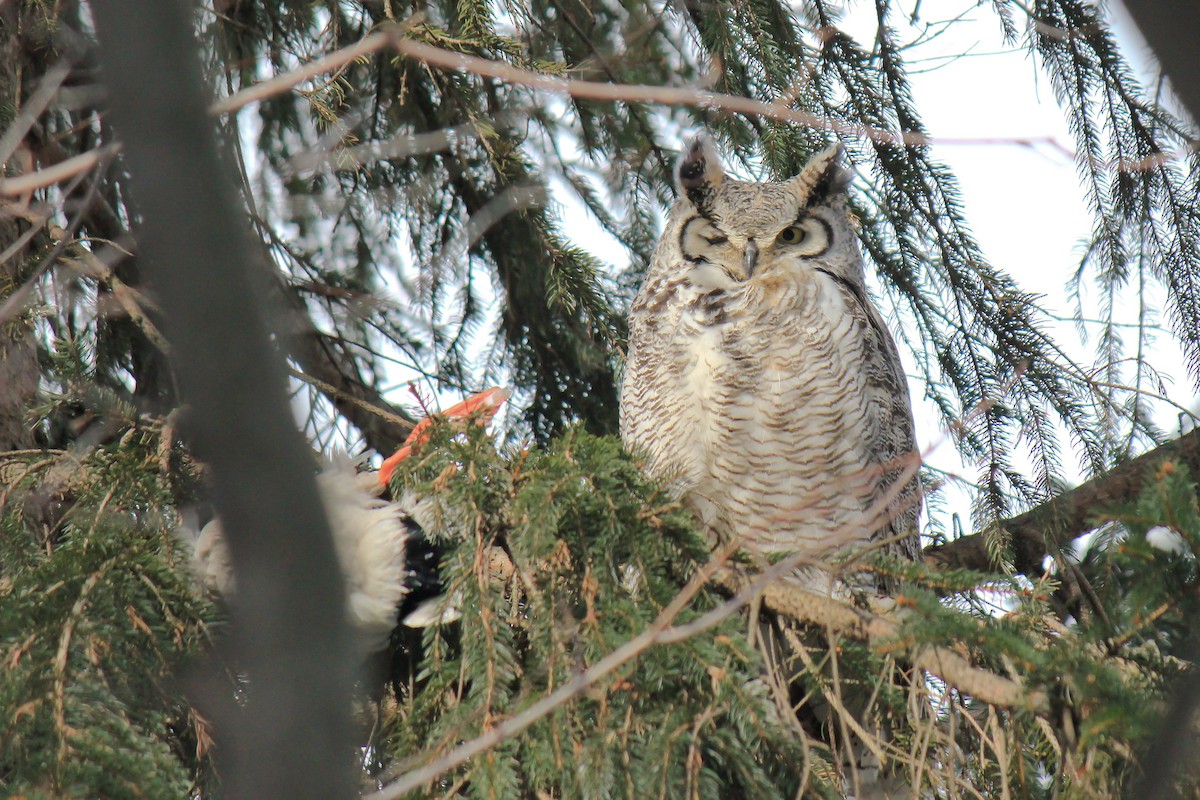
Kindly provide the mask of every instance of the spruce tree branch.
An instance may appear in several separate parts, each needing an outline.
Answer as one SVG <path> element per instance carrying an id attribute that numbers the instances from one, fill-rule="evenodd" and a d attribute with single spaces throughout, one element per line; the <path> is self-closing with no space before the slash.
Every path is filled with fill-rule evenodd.
<path id="1" fill-rule="evenodd" d="M 89 171 L 99 164 L 106 163 L 120 151 L 120 143 L 113 143 L 65 159 L 51 166 L 31 173 L 9 178 L 0 178 L 0 195 L 15 196 L 30 193 L 37 189 L 52 185 Z"/>
<path id="2" fill-rule="evenodd" d="M 409 771 L 365 800 L 394 800 L 418 788 L 522 731 L 583 692 L 623 664 L 629 662 L 654 645 L 674 643 L 705 632 L 752 603 L 758 594 L 802 566 L 815 566 L 813 556 L 804 552 L 783 559 L 748 578 L 727 601 L 682 625 L 673 626 L 673 622 L 706 585 L 717 584 L 728 560 L 743 544 L 735 538 L 715 552 L 646 629 L 549 694 L 474 738 L 418 768 Z M 890 517 L 891 509 L 919 471 L 919 459 L 914 457 L 906 461 L 889 490 L 868 507 L 855 522 L 844 525 L 828 538 L 829 551 L 861 538 L 862 531 L 878 530 Z"/>
<path id="3" fill-rule="evenodd" d="M 777 581 L 760 589 L 763 605 L 770 610 L 794 620 L 862 640 L 873 647 L 894 647 L 902 638 L 897 613 L 880 614 L 855 607 L 834 598 Z M 913 649 L 909 648 L 914 666 L 934 674 L 959 691 L 999 707 L 1028 709 L 1040 712 L 1048 709 L 1048 698 L 1043 691 L 1030 691 L 1017 682 L 972 665 L 966 657 L 945 647 L 930 646 Z M 717 577 L 717 581 L 729 591 L 743 593 L 748 583 L 747 577 L 732 569 L 725 569 Z"/>
<path id="4" fill-rule="evenodd" d="M 1200 34 L 1200 15 L 1193 4 L 1184 0 L 1125 0 L 1125 6 L 1152 47 L 1165 72 L 1170 78 L 1175 92 L 1195 122 L 1200 122 L 1200 82 L 1196 78 L 1194 67 L 1194 43 Z M 1153 739 L 1144 746 L 1142 773 L 1131 786 L 1127 796 L 1155 800 L 1176 794 L 1179 772 L 1194 756 L 1196 745 L 1194 737 L 1178 735 L 1180 731 L 1193 728 L 1196 708 L 1200 705 L 1200 684 L 1189 673 L 1175 680 L 1167 713 Z M 1193 620 L 1190 633 L 1184 645 L 1182 656 L 1194 665 L 1200 658 L 1200 628 Z M 1199 427 L 1176 442 L 1191 439 L 1190 456 L 1183 456 L 1194 477 L 1200 476 L 1200 448 L 1195 441 L 1200 433 Z"/>
<path id="5" fill-rule="evenodd" d="M 268 297 L 268 309 L 277 328 L 284 332 L 288 355 L 301 369 L 291 369 L 291 375 L 321 392 L 345 419 L 358 428 L 368 446 L 386 457 L 400 447 L 418 421 L 401 408 L 387 401 L 375 388 L 363 380 L 356 363 L 335 337 L 317 328 L 310 310 L 296 285 L 291 283 L 281 270 L 265 268 L 273 292 Z M 271 243 L 288 251 L 287 245 L 265 221 L 256 215 L 251 215 L 257 230 Z M 275 263 L 269 250 L 264 249 L 262 263 L 269 266 Z"/>
<path id="6" fill-rule="evenodd" d="M 1185 464 L 1194 476 L 1200 476 L 1200 428 L 1181 437 L 1158 447 L 1044 503 L 1036 508 L 998 524 L 1011 537 L 1015 571 L 1028 575 L 1040 575 L 1044 558 L 1054 549 L 1059 548 L 1093 529 L 1101 522 L 1104 509 L 1134 499 L 1157 468 L 1167 460 Z M 939 545 L 928 547 L 924 552 L 926 560 L 936 565 L 989 572 L 997 570 L 988 551 L 985 534 L 976 533 Z"/>
<path id="7" fill-rule="evenodd" d="M 300 300 L 290 303 L 289 327 L 299 328 L 291 339 L 289 351 L 304 372 L 293 371 L 293 376 L 313 386 L 326 396 L 344 417 L 361 431 L 368 445 L 385 455 L 400 446 L 416 422 L 401 409 L 389 403 L 376 391 L 359 380 L 340 364 L 330 338 L 315 328 Z M 68 157 L 54 141 L 37 145 L 50 153 L 53 163 L 41 170 L 13 178 L 0 178 L 0 194 L 18 194 L 79 175 L 82 169 L 109 160 L 120 151 L 120 142 L 104 146 L 75 157 Z M 158 332 L 150 317 L 142 313 L 139 304 L 145 300 L 137 290 L 121 281 L 110 267 L 88 251 L 79 251 L 85 264 L 65 259 L 59 260 L 69 266 L 84 266 L 79 271 L 111 288 L 115 298 L 156 347 L 164 354 L 169 354 L 169 347 Z M 136 246 L 103 201 L 98 199 L 86 204 L 85 225 L 95 211 L 100 214 L 99 222 L 92 220 L 106 236 L 122 238 L 131 248 Z M 87 179 L 81 184 L 91 197 L 97 185 L 97 180 Z M 27 241 L 39 233 L 39 227 L 28 230 L 19 243 Z M 41 137 L 40 127 L 33 125 L 34 133 Z M 8 315 L 0 312 L 0 322 Z"/>
<path id="8" fill-rule="evenodd" d="M 409 38 L 405 32 L 410 26 L 385 25 L 359 42 L 331 53 L 296 70 L 249 87 L 213 105 L 209 111 L 214 114 L 230 113 L 250 103 L 279 94 L 320 74 L 336 69 L 357 58 L 361 58 L 389 47 L 404 56 L 437 68 L 495 78 L 507 84 L 589 100 L 699 107 L 799 124 L 819 130 L 833 131 L 846 136 L 860 136 L 877 142 L 907 146 L 931 145 L 935 138 L 918 131 L 895 131 L 873 126 L 850 123 L 792 108 L 785 100 L 769 102 L 696 88 L 614 83 L 570 79 L 534 71 L 498 61 L 438 47 Z M 1188 157 L 1188 152 L 1174 153 L 1164 152 L 1137 159 L 1109 163 L 1099 159 L 1089 159 L 1095 168 L 1115 168 L 1122 172 L 1148 170 Z M 979 139 L 956 138 L 947 142 L 957 145 L 1029 144 L 1027 140 L 1019 138 L 1007 140 L 984 136 Z"/>
<path id="9" fill-rule="evenodd" d="M 900 624 L 892 615 L 878 614 L 781 582 L 780 578 L 811 560 L 804 556 L 792 556 L 750 576 L 725 565 L 739 543 L 735 541 L 718 551 L 645 630 L 548 695 L 458 747 L 402 775 L 366 800 L 395 800 L 521 732 L 654 645 L 676 642 L 700 634 L 739 611 L 760 595 L 768 608 L 798 621 L 860 639 L 875 647 L 893 647 L 902 639 Z M 1017 682 L 972 665 L 966 657 L 947 648 L 934 646 L 913 649 L 913 665 L 941 677 L 948 685 L 992 705 L 1045 712 L 1050 704 L 1044 691 L 1029 691 Z M 704 586 L 718 585 L 733 596 L 726 602 L 683 625 L 671 625 Z M 884 497 L 856 524 L 837 532 L 841 538 L 862 527 L 878 525 L 894 497 Z M 894 495 L 916 474 L 915 459 L 898 478 Z M 517 571 L 510 563 L 506 568 L 492 570 L 496 578 L 505 582 Z"/>
<path id="10" fill-rule="evenodd" d="M 99 582 L 115 565 L 115 560 L 109 560 L 93 573 L 83 582 L 76 600 L 60 634 L 54 665 L 53 697 L 55 726 L 58 739 L 58 760 L 66 758 L 70 750 L 71 729 L 67 724 L 65 711 L 66 703 L 68 660 L 72 638 L 79 622 L 83 619 L 89 596 Z M 104 499 L 106 504 L 112 492 Z"/>
<path id="11" fill-rule="evenodd" d="M 727 546 L 713 555 L 709 561 L 672 600 L 646 629 L 552 692 L 513 716 L 506 719 L 475 738 L 421 767 L 407 772 L 378 792 L 367 796 L 366 800 L 394 800 L 435 779 L 445 772 L 490 749 L 509 737 L 516 735 L 583 692 L 622 665 L 630 661 L 655 644 L 669 640 L 672 622 L 716 574 L 736 548 Z"/>

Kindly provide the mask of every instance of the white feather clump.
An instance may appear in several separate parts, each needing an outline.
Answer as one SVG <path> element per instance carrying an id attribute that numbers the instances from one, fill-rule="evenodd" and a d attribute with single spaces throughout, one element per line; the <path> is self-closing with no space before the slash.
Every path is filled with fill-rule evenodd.
<path id="1" fill-rule="evenodd" d="M 231 559 L 219 519 L 214 518 L 200 529 L 199 534 L 192 543 L 193 551 L 192 560 L 194 571 L 203 585 L 217 591 L 223 596 L 230 597 L 235 593 L 236 587 L 232 572 Z M 189 532 L 186 523 L 176 532 L 181 539 L 186 539 Z"/>
<path id="2" fill-rule="evenodd" d="M 1147 531 L 1145 535 L 1146 542 L 1155 549 L 1177 555 L 1185 555 L 1189 549 L 1187 543 L 1181 535 L 1172 529 L 1162 526 L 1154 526 Z"/>
<path id="3" fill-rule="evenodd" d="M 348 620 L 357 631 L 364 647 L 372 652 L 383 647 L 397 622 L 397 608 L 406 591 L 405 541 L 407 536 L 406 516 L 400 504 L 388 502 L 377 496 L 381 488 L 374 472 L 358 472 L 354 461 L 343 453 L 326 458 L 322 471 L 317 476 L 318 490 L 330 521 L 337 554 L 347 589 Z M 228 552 L 219 520 L 214 519 L 203 528 L 194 544 L 194 562 L 198 577 L 207 585 L 229 598 L 236 590 Z"/>

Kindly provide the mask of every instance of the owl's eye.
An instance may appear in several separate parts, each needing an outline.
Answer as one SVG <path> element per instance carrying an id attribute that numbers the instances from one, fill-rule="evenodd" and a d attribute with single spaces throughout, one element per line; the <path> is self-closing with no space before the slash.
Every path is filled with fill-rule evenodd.
<path id="1" fill-rule="evenodd" d="M 807 237 L 808 233 L 804 228 L 797 225 L 793 225 L 783 230 L 778 237 L 779 241 L 788 244 L 797 244 L 802 242 Z"/>
<path id="2" fill-rule="evenodd" d="M 821 255 L 829 248 L 832 238 L 832 232 L 828 224 L 817 215 L 804 217 L 780 232 L 776 239 L 777 243 L 787 248 L 787 253 L 804 258 L 809 258 Z"/>

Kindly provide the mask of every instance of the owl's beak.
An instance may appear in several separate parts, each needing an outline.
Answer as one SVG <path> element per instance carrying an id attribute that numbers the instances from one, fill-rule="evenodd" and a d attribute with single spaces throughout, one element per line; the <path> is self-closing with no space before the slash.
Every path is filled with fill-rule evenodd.
<path id="1" fill-rule="evenodd" d="M 758 261 L 759 253 L 759 249 L 756 243 L 753 239 L 749 239 L 745 245 L 743 266 L 746 279 L 752 277 Z"/>

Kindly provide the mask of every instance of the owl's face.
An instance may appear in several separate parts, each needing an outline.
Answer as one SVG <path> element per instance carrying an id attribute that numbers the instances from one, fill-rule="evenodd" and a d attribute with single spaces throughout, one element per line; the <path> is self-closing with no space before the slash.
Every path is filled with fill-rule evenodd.
<path id="1" fill-rule="evenodd" d="M 807 270 L 819 265 L 839 273 L 861 271 L 861 258 L 844 198 L 849 175 L 839 166 L 840 145 L 822 152 L 806 165 L 801 173 L 788 181 L 756 183 L 727 179 L 707 137 L 691 141 L 678 168 L 683 198 L 675 205 L 666 235 L 674 235 L 685 264 L 690 264 L 691 282 L 714 289 L 729 288 L 741 282 Z"/>

